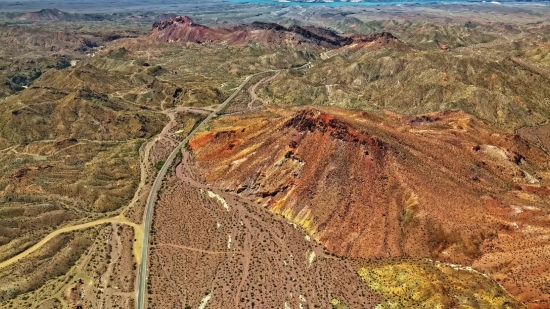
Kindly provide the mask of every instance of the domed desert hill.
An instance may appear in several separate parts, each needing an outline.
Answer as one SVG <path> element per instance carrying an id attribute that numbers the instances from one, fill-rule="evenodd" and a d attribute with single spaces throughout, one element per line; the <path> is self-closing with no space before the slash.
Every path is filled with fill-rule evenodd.
<path id="1" fill-rule="evenodd" d="M 245 25 L 228 28 L 211 28 L 196 23 L 190 18 L 186 16 L 179 16 L 165 21 L 156 22 L 148 38 L 165 42 L 221 43 L 225 43 L 235 46 L 240 46 L 255 42 L 267 47 L 283 45 L 318 47 L 333 49 L 354 44 L 363 44 L 371 42 L 387 43 L 398 40 L 390 32 L 384 32 L 368 35 L 352 35 L 342 36 L 331 30 L 317 27 L 304 27 L 295 25 L 287 27 L 274 23 L 254 22 L 249 25 Z"/>
<path id="2" fill-rule="evenodd" d="M 61 11 L 57 9 L 42 9 L 42 10 L 35 12 L 30 12 L 25 14 L 20 17 L 20 19 L 24 20 L 39 21 L 57 21 L 61 20 L 66 19 L 72 15 L 72 14 Z"/>
<path id="3" fill-rule="evenodd" d="M 226 32 L 222 29 L 213 29 L 194 23 L 188 16 L 178 16 L 167 20 L 154 23 L 153 28 L 149 36 L 158 40 L 167 42 L 169 41 L 198 42 L 196 43 L 218 41 Z"/>
<path id="4" fill-rule="evenodd" d="M 198 167 L 204 174 L 207 182 L 222 189 L 235 192 L 254 200 L 261 206 L 298 224 L 330 251 L 340 256 L 368 259 L 394 257 L 425 258 L 467 266 L 490 275 L 515 296 L 533 308 L 543 308 L 549 304 L 548 283 L 543 274 L 550 271 L 550 199 L 548 155 L 536 146 L 461 111 L 448 111 L 415 116 L 405 116 L 389 112 L 371 113 L 329 108 L 272 108 L 253 114 L 221 117 L 212 123 L 207 131 L 200 132 L 189 142 Z"/>
<path id="5" fill-rule="evenodd" d="M 88 13 L 84 14 L 80 13 L 71 13 L 62 11 L 58 9 L 54 8 L 55 9 L 43 9 L 39 11 L 22 14 L 15 19 L 19 20 L 37 22 L 49 22 L 72 21 L 101 21 L 109 19 L 113 17 L 106 14 L 100 14 Z"/>

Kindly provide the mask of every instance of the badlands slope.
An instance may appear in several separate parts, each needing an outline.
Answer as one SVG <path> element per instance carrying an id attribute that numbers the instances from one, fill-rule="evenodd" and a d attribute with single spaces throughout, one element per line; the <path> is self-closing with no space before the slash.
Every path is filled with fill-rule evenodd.
<path id="1" fill-rule="evenodd" d="M 548 271 L 549 199 L 547 155 L 543 150 L 461 111 L 449 111 L 416 116 L 406 116 L 390 113 L 370 113 L 329 108 L 299 108 L 284 109 L 273 107 L 261 112 L 244 116 L 226 116 L 212 123 L 209 129 L 195 136 L 190 144 L 198 166 L 205 176 L 207 182 L 223 190 L 239 193 L 257 202 L 259 207 L 264 207 L 298 224 L 332 253 L 344 257 L 367 259 L 406 257 L 435 260 L 474 268 L 481 273 L 488 274 L 519 299 L 534 308 L 548 302 L 547 283 L 541 273 Z"/>

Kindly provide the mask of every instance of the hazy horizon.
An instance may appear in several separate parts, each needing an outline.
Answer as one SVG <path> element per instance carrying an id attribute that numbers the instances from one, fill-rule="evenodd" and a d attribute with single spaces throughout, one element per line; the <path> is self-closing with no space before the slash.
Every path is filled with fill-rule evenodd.
<path id="1" fill-rule="evenodd" d="M 334 6 L 380 4 L 396 5 L 401 3 L 420 4 L 425 5 L 443 3 L 471 3 L 473 4 L 501 2 L 507 4 L 519 5 L 523 4 L 528 5 L 548 5 L 549 1 L 544 0 L 528 2 L 524 1 L 494 1 L 472 0 L 420 0 L 416 1 L 406 0 L 362 0 L 362 3 L 347 1 L 337 1 L 322 3 L 312 3 L 307 1 L 269 0 L 210 0 L 206 1 L 190 0 L 184 2 L 175 0 L 164 0 L 159 3 L 153 3 L 149 1 L 135 0 L 118 1 L 108 0 L 100 0 L 96 1 L 88 0 L 55 0 L 46 2 L 37 0 L 4 0 L 0 2 L 0 12 L 4 13 L 27 12 L 32 12 L 44 9 L 57 9 L 71 13 L 111 13 L 134 12 L 163 12 L 161 13 L 188 11 L 192 12 L 196 9 L 202 11 L 210 5 L 214 6 L 222 4 L 240 6 L 275 6 L 305 5 Z"/>
<path id="2" fill-rule="evenodd" d="M 132 11 L 135 12 L 139 11 L 166 12 L 187 9 L 191 9 L 199 3 L 200 7 L 203 11 L 206 3 L 195 0 L 184 1 L 164 0 L 159 3 L 153 3 L 149 1 L 132 0 L 126 1 L 98 0 L 99 1 L 83 0 L 78 1 L 72 0 L 55 0 L 46 2 L 34 0 L 4 0 L 0 2 L 0 12 L 29 12 L 38 11 L 42 9 L 58 9 L 66 12 L 75 13 L 112 13 Z M 217 0 L 210 0 L 207 2 L 214 5 L 228 1 Z"/>

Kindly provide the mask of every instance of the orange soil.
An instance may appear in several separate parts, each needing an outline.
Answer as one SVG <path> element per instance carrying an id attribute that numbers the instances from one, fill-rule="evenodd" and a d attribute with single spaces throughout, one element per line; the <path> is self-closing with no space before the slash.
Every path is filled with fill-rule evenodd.
<path id="1" fill-rule="evenodd" d="M 549 281 L 550 259 L 550 200 L 548 196 L 548 155 L 539 147 L 463 112 L 444 112 L 418 116 L 403 116 L 395 114 L 374 114 L 325 108 L 321 110 L 271 108 L 267 111 L 252 114 L 220 118 L 211 124 L 212 131 L 196 135 L 190 144 L 199 167 L 208 182 L 221 189 L 237 192 L 255 200 L 265 207 L 299 224 L 333 253 L 346 257 L 369 258 L 404 256 L 433 259 L 464 265 L 472 265 L 479 271 L 493 275 L 510 292 L 534 309 L 550 305 Z M 203 140 L 209 135 L 209 142 L 195 143 Z"/>

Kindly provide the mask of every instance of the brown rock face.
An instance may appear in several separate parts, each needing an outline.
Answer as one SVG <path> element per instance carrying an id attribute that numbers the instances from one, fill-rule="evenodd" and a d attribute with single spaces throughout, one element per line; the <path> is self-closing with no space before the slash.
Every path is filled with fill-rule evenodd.
<path id="1" fill-rule="evenodd" d="M 414 117 L 391 114 L 382 115 L 330 109 L 283 110 L 274 108 L 267 112 L 245 116 L 224 117 L 213 123 L 211 131 L 199 134 L 190 142 L 199 168 L 205 173 L 207 181 L 222 189 L 235 191 L 254 199 L 274 213 L 282 215 L 300 225 L 331 251 L 341 256 L 367 258 L 406 256 L 429 258 L 462 265 L 472 265 L 478 270 L 492 275 L 521 300 L 536 308 L 541 301 L 548 304 L 547 283 L 540 280 L 540 271 L 550 271 L 550 219 L 547 156 L 541 149 L 462 112 L 444 112 Z"/>
<path id="2" fill-rule="evenodd" d="M 161 41 L 169 41 L 188 42 L 199 43 L 216 41 L 220 40 L 225 32 L 221 30 L 213 29 L 194 23 L 188 16 L 180 16 L 161 22 L 157 22 L 153 24 L 153 30 L 149 36 Z"/>
<path id="3" fill-rule="evenodd" d="M 312 46 L 333 49 L 356 43 L 362 43 L 378 41 L 386 43 L 397 39 L 390 33 L 386 32 L 365 36 L 360 35 L 346 36 L 341 36 L 332 30 L 313 27 L 303 27 L 294 25 L 287 28 L 278 24 L 274 23 L 253 22 L 252 24 L 228 28 L 211 28 L 194 23 L 193 20 L 186 16 L 180 16 L 164 21 L 155 23 L 149 37 L 157 40 L 164 41 L 203 43 L 212 43 L 227 42 L 234 45 L 243 45 L 252 42 L 257 42 L 264 46 L 280 45 L 283 44 Z"/>
<path id="4" fill-rule="evenodd" d="M 388 32 L 379 32 L 381 33 L 377 33 L 370 35 L 354 35 L 349 37 L 355 42 L 372 42 L 376 41 L 388 43 L 397 39 L 392 33 Z"/>
<path id="5" fill-rule="evenodd" d="M 174 17 L 164 21 L 160 21 L 153 24 L 153 28 L 158 28 L 156 29 L 161 30 L 165 29 L 170 26 L 176 24 L 188 25 L 189 26 L 195 25 L 194 23 L 189 17 L 185 16 L 177 16 L 179 17 Z"/>

